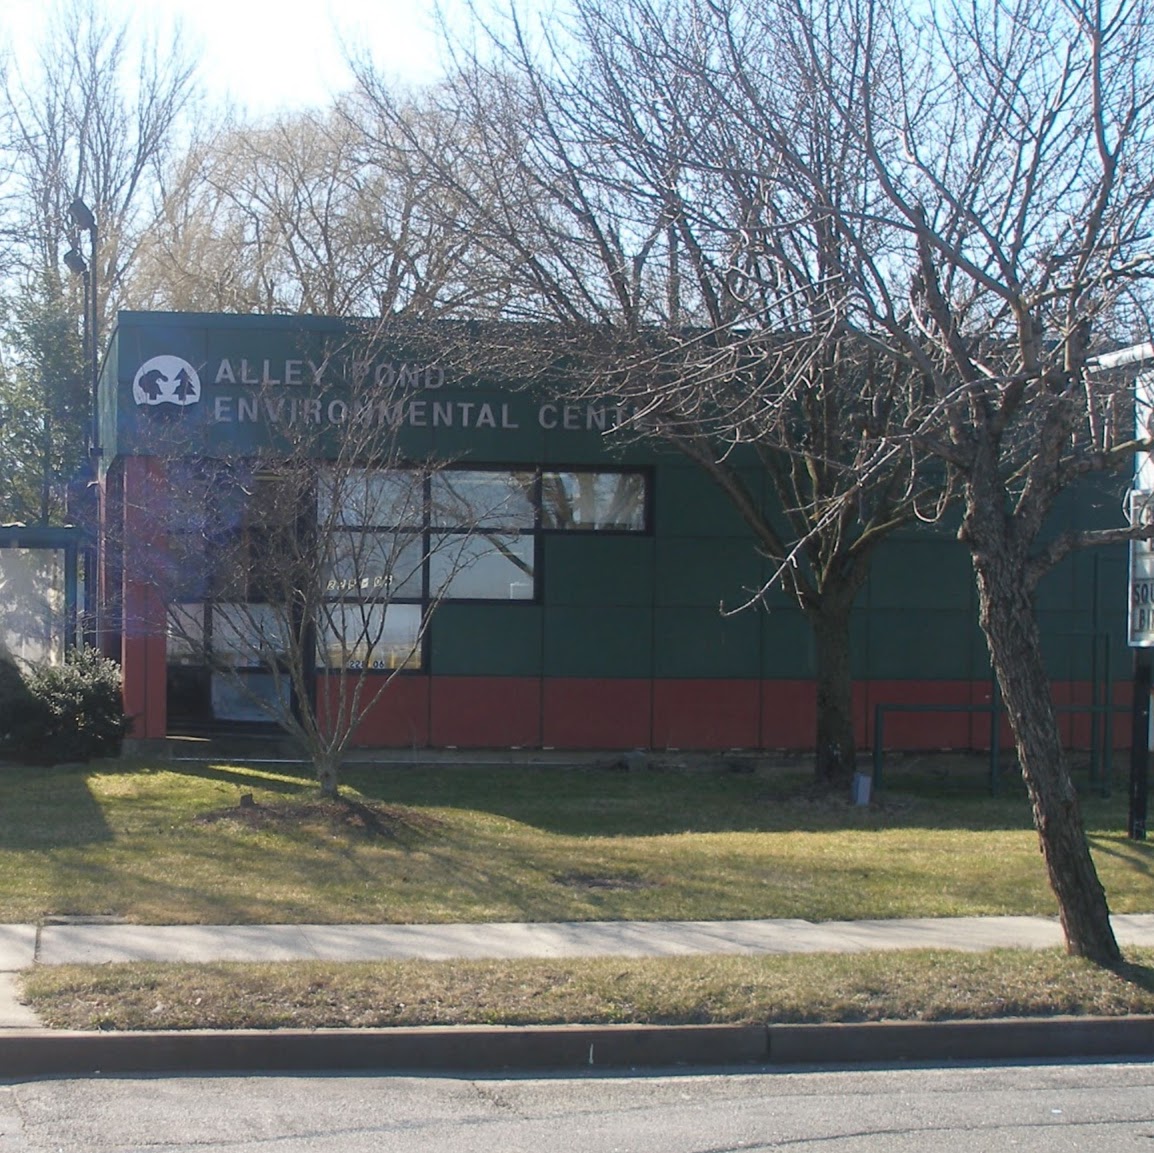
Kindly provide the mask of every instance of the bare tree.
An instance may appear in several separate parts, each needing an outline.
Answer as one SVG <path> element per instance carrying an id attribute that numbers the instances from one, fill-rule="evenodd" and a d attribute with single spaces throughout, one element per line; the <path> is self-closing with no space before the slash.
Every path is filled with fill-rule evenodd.
<path id="1" fill-rule="evenodd" d="M 998 0 L 923 9 L 894 0 L 784 1 L 755 5 L 739 0 L 692 0 L 607 6 L 576 0 L 569 24 L 530 35 L 516 19 L 489 25 L 487 68 L 472 57 L 452 92 L 475 118 L 486 112 L 478 162 L 502 177 L 470 205 L 477 230 L 520 271 L 524 300 L 564 325 L 628 335 L 660 328 L 665 350 L 630 357 L 661 429 L 704 410 L 738 448 L 752 426 L 724 415 L 758 408 L 766 445 L 837 468 L 843 487 L 810 499 L 810 539 L 841 520 L 896 460 L 902 475 L 917 475 L 927 454 L 958 484 L 964 510 L 960 538 L 972 557 L 983 629 L 1010 718 L 1044 856 L 1070 951 L 1109 964 L 1119 956 L 1063 756 L 1034 611 L 1034 591 L 1041 576 L 1072 549 L 1148 531 L 1136 528 L 1057 531 L 1053 513 L 1060 494 L 1091 472 L 1125 467 L 1134 449 L 1126 391 L 1088 365 L 1094 348 L 1147 340 L 1151 172 L 1149 13 L 1145 0 L 1070 0 L 1053 6 Z M 863 423 L 862 454 L 840 457 L 804 424 L 813 376 L 767 373 L 760 389 L 748 359 L 769 365 L 782 342 L 819 368 L 853 348 L 890 362 L 899 390 L 876 397 Z M 831 399 L 856 428 L 860 411 L 847 387 Z M 387 108 L 387 93 L 363 71 L 362 84 Z"/>
<path id="2" fill-rule="evenodd" d="M 1152 264 L 1142 249 L 1151 229 L 1151 136 L 1148 122 L 1154 79 L 1140 64 L 1151 26 L 1144 4 L 1092 4 L 1042 14 L 1025 5 L 974 14 L 956 12 L 944 32 L 955 100 L 975 118 L 965 134 L 956 132 L 944 154 L 915 128 L 905 164 L 894 164 L 890 131 L 877 124 L 868 94 L 864 101 L 871 161 L 890 202 L 907 229 L 917 261 L 911 283 L 912 315 L 902 332 L 907 348 L 928 351 L 936 362 L 935 383 L 947 420 L 940 450 L 961 475 L 965 512 L 961 538 L 970 550 L 979 594 L 980 618 L 1017 742 L 1018 754 L 1070 950 L 1105 964 L 1118 960 L 1103 891 L 1096 877 L 1061 747 L 1034 609 L 1034 592 L 1041 576 L 1073 548 L 1122 538 L 1124 531 L 1067 532 L 1048 542 L 1045 535 L 1057 497 L 1082 475 L 1128 466 L 1134 449 L 1128 404 L 1115 385 L 1087 371 L 1092 341 L 1126 339 L 1135 273 L 1146 275 Z M 997 16 L 1014 21 L 1015 33 L 1002 42 L 995 34 Z M 1056 38 L 1067 46 L 1062 56 L 1053 53 Z"/>
<path id="3" fill-rule="evenodd" d="M 508 525 L 531 503 L 532 483 L 512 474 L 480 474 L 415 455 L 405 442 L 409 405 L 426 403 L 425 383 L 439 377 L 433 367 L 395 371 L 391 362 L 373 358 L 371 335 L 333 347 L 308 370 L 310 381 L 247 389 L 237 403 L 264 420 L 261 446 L 231 453 L 219 443 L 198 443 L 198 424 L 174 416 L 150 423 L 157 441 L 149 449 L 164 462 L 164 493 L 150 492 L 144 514 L 149 530 L 123 542 L 124 564 L 167 605 L 169 661 L 228 697 L 237 716 L 264 718 L 280 727 L 313 765 L 322 794 L 336 796 L 345 755 L 397 676 L 422 665 L 426 630 L 443 597 L 458 595 L 476 571 L 495 560 L 511 572 L 524 563 Z M 190 403 L 200 394 L 188 366 L 164 365 L 151 367 L 139 385 Z"/>
<path id="4" fill-rule="evenodd" d="M 863 215 L 873 191 L 859 137 L 826 113 L 814 88 L 765 89 L 750 76 L 746 90 L 715 91 L 713 69 L 724 31 L 704 5 L 637 0 L 605 7 L 596 0 L 575 0 L 569 24 L 536 37 L 513 17 L 504 25 L 491 24 L 487 54 L 468 57 L 454 80 L 434 93 L 443 120 L 470 126 L 440 151 L 412 132 L 390 88 L 363 63 L 358 70 L 362 93 L 431 169 L 478 244 L 504 264 L 514 291 L 505 317 L 528 323 L 520 340 L 549 347 L 536 366 L 509 332 L 491 346 L 493 367 L 527 378 L 548 377 L 553 387 L 623 398 L 640 409 L 641 421 L 614 431 L 617 436 L 655 436 L 678 447 L 719 485 L 741 513 L 784 588 L 795 598 L 813 628 L 818 705 L 815 770 L 818 782 L 842 781 L 855 765 L 849 618 L 878 542 L 915 518 L 923 501 L 935 516 L 944 497 L 940 470 L 927 470 L 907 433 L 922 419 L 922 369 L 878 353 L 841 274 L 841 265 L 866 259 L 834 228 L 808 182 L 792 179 L 761 133 L 761 118 L 787 110 L 800 129 L 795 142 L 843 210 Z M 759 464 L 774 488 L 770 507 L 743 481 L 743 465 Z M 771 73 L 780 61 L 776 41 L 761 37 L 756 63 Z M 737 100 L 750 105 L 739 117 L 726 106 Z M 750 604 L 769 590 L 749 589 Z"/>
<path id="5" fill-rule="evenodd" d="M 350 95 L 328 112 L 296 115 L 257 125 L 229 125 L 191 151 L 166 187 L 164 218 L 150 237 L 147 266 L 135 289 L 140 301 L 154 307 L 370 316 L 474 316 L 490 314 L 507 299 L 506 282 L 495 277 L 483 252 L 457 218 L 449 195 L 431 179 L 428 165 L 380 120 L 369 103 Z M 439 113 L 414 98 L 404 105 L 407 129 L 431 145 L 445 129 L 438 121 Z"/>
<path id="6" fill-rule="evenodd" d="M 1144 49 L 1151 27 L 1143 2 L 1035 5 L 1009 0 L 919 10 L 891 0 L 852 0 L 831 6 L 791 0 L 757 9 L 723 0 L 708 6 L 724 46 L 711 85 L 726 110 L 741 116 L 749 104 L 728 99 L 728 91 L 751 87 L 747 51 L 751 29 L 786 46 L 798 81 L 816 93 L 843 135 L 858 132 L 873 196 L 865 213 L 839 201 L 826 176 L 797 148 L 791 121 L 761 120 L 763 136 L 793 180 L 808 183 L 847 250 L 863 257 L 838 268 L 861 318 L 901 362 L 918 367 L 927 386 L 918 446 L 938 456 L 958 477 L 964 512 L 959 537 L 970 550 L 979 598 L 980 620 L 1010 719 L 1039 837 L 1070 951 L 1108 965 L 1120 957 L 1061 747 L 1034 607 L 1034 592 L 1042 575 L 1074 548 L 1126 538 L 1131 528 L 1055 531 L 1055 503 L 1067 488 L 1092 472 L 1125 468 L 1135 451 L 1128 396 L 1115 379 L 1089 371 L 1092 349 L 1145 338 L 1152 184 L 1150 106 L 1154 91 Z"/>
<path id="7" fill-rule="evenodd" d="M 176 151 L 182 120 L 193 98 L 193 67 L 176 41 L 164 46 L 132 39 L 132 25 L 112 23 L 91 0 L 69 0 L 54 9 L 42 42 L 36 48 L 30 65 L 10 64 L 2 96 L 7 115 L 5 173 L 0 238 L 12 268 L 30 277 L 62 267 L 63 252 L 76 232 L 68 210 L 74 198 L 83 197 L 99 223 L 97 283 L 101 286 L 100 313 L 102 324 L 115 313 L 123 280 L 134 259 L 137 240 L 149 221 L 151 185 Z"/>
<path id="8" fill-rule="evenodd" d="M 130 23 L 114 24 L 89 0 L 69 0 L 54 9 L 42 42 L 0 71 L 0 333 L 4 369 L 0 384 L 0 435 L 16 473 L 2 516 L 55 521 L 63 514 L 66 489 L 86 451 L 92 399 L 85 378 L 80 328 L 89 285 L 97 295 L 98 327 L 104 333 L 122 298 L 124 280 L 133 263 L 139 236 L 149 223 L 151 183 L 172 153 L 182 117 L 192 96 L 192 69 L 176 43 L 162 53 L 157 45 L 133 40 Z M 68 208 L 80 196 L 92 211 L 100 232 L 95 251 L 81 243 Z M 71 247 L 88 267 L 83 285 L 61 274 L 64 252 Z"/>

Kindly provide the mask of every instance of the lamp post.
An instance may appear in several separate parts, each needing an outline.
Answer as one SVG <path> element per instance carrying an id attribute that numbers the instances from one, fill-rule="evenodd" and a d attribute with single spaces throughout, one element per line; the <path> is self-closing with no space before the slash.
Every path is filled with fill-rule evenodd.
<path id="1" fill-rule="evenodd" d="M 81 277 L 83 286 L 82 352 L 84 368 L 84 376 L 86 387 L 90 388 L 94 376 L 92 365 L 95 354 L 91 339 L 90 303 L 91 289 L 90 267 L 76 247 L 72 247 L 66 252 L 63 258 L 65 264 L 72 274 Z"/>
<path id="2" fill-rule="evenodd" d="M 99 353 L 99 321 L 97 273 L 98 233 L 97 221 L 92 211 L 82 199 L 78 197 L 71 202 L 68 214 L 78 228 L 89 233 L 90 241 L 90 258 L 84 280 L 85 292 L 85 327 L 87 335 L 86 348 L 88 355 L 91 415 L 90 456 L 97 457 L 101 454 L 98 401 Z M 65 257 L 65 262 L 73 272 L 83 274 L 84 261 L 77 249 L 73 248 Z"/>
<path id="3" fill-rule="evenodd" d="M 98 230 L 96 218 L 85 202 L 77 196 L 69 206 L 69 216 L 77 229 L 88 232 L 90 241 L 89 261 L 85 261 L 77 243 L 64 254 L 64 263 L 73 274 L 81 277 L 83 284 L 83 352 L 91 415 L 85 488 L 102 505 L 99 490 L 98 459 L 102 454 L 98 399 L 99 363 L 99 312 L 97 286 Z M 101 547 L 90 534 L 84 551 L 85 571 L 84 594 L 84 641 L 93 647 L 101 641 L 99 574 Z M 89 502 L 85 501 L 88 506 L 90 533 L 95 522 L 103 518 L 103 507 L 94 510 Z"/>

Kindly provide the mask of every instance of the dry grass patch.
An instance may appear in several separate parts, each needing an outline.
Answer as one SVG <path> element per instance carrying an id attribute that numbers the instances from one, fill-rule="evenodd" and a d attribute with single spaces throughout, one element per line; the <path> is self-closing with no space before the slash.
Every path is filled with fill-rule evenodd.
<path id="1" fill-rule="evenodd" d="M 321 802 L 306 771 L 290 766 L 105 762 L 82 769 L 0 768 L 0 922 L 31 922 L 55 915 L 107 915 L 142 923 L 418 923 L 423 922 L 802 918 L 811 920 L 1056 912 L 1024 795 L 986 796 L 982 761 L 964 778 L 954 760 L 945 778 L 912 762 L 894 768 L 886 794 L 868 809 L 852 806 L 846 796 L 813 795 L 804 764 L 760 766 L 754 771 L 665 767 L 629 773 L 601 769 L 443 766 L 354 768 L 343 801 Z M 1125 797 L 1106 800 L 1088 793 L 1083 802 L 1095 857 L 1114 912 L 1154 911 L 1154 846 L 1125 838 Z"/>
<path id="2" fill-rule="evenodd" d="M 89 1030 L 381 1027 L 463 1024 L 673 1024 L 923 1020 L 1154 1013 L 1154 950 L 1135 950 L 1123 969 L 1113 973 L 1055 951 L 1004 951 L 979 954 L 927 951 L 847 955 L 435 962 L 266 964 L 132 964 L 36 968 L 23 975 L 24 997 L 52 1027 Z"/>
<path id="3" fill-rule="evenodd" d="M 248 829 L 291 831 L 294 835 L 303 832 L 332 836 L 346 833 L 397 840 L 409 835 L 430 833 L 443 823 L 434 816 L 408 807 L 345 796 L 310 800 L 275 800 L 258 802 L 252 793 L 243 793 L 236 805 L 209 811 L 192 818 L 195 824 L 210 825 L 226 822 Z"/>

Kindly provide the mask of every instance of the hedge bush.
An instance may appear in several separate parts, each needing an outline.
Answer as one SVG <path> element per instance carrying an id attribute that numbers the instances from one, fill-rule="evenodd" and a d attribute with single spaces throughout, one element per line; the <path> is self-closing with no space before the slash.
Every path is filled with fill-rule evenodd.
<path id="1" fill-rule="evenodd" d="M 3 707 L 0 703 L 0 738 L 15 757 L 41 763 L 80 761 L 117 754 L 130 722 L 123 712 L 118 665 L 90 647 L 69 652 L 63 665 L 37 666 L 21 678 L 26 697 L 11 682 L 11 673 L 0 674 L 0 695 L 7 690 L 11 714 L 3 724 Z"/>
<path id="2" fill-rule="evenodd" d="M 13 749 L 17 742 L 20 729 L 35 708 L 36 704 L 14 658 L 4 647 L 0 644 L 0 749 Z"/>

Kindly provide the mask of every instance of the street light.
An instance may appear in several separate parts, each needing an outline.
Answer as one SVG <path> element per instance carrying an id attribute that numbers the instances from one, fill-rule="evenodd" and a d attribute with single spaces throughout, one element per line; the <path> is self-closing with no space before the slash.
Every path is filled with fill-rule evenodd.
<path id="1" fill-rule="evenodd" d="M 85 279 L 85 326 L 88 331 L 87 349 L 89 354 L 91 422 L 90 456 L 96 457 L 101 454 L 98 407 L 99 345 L 97 270 L 98 226 L 93 212 L 81 198 L 77 197 L 70 203 L 69 214 L 76 227 L 90 234 L 90 259 L 86 268 L 84 259 L 76 247 L 71 248 L 64 258 L 66 264 L 73 273 L 82 276 L 87 272 Z"/>
<path id="2" fill-rule="evenodd" d="M 72 202 L 69 209 L 70 216 L 78 227 L 86 231 L 95 232 L 97 226 L 95 217 L 92 212 L 81 198 L 77 197 Z"/>
<path id="3" fill-rule="evenodd" d="M 84 302 L 83 325 L 83 350 L 90 394 L 91 417 L 88 466 L 86 470 L 90 484 L 97 479 L 97 461 L 101 454 L 98 396 L 99 366 L 99 338 L 97 280 L 98 228 L 95 216 L 83 200 L 77 196 L 69 206 L 69 216 L 78 229 L 88 232 L 90 240 L 89 260 L 85 261 L 77 243 L 64 254 L 64 263 L 73 274 L 82 277 Z M 85 642 L 91 646 L 100 642 L 101 634 L 97 569 L 97 551 L 90 539 L 85 549 L 85 586 L 84 590 Z"/>
<path id="4" fill-rule="evenodd" d="M 76 248 L 71 248 L 63 257 L 64 262 L 73 274 L 79 275 L 87 277 L 89 271 L 88 266 L 83 257 Z M 87 305 L 85 320 L 87 321 Z"/>
<path id="5" fill-rule="evenodd" d="M 95 358 L 95 344 L 91 341 L 90 300 L 91 291 L 89 266 L 76 247 L 68 249 L 63 258 L 65 264 L 72 274 L 82 278 L 83 293 L 82 351 L 86 386 L 90 387 L 94 376 L 92 365 Z M 96 427 L 95 421 L 92 427 L 94 432 Z"/>

